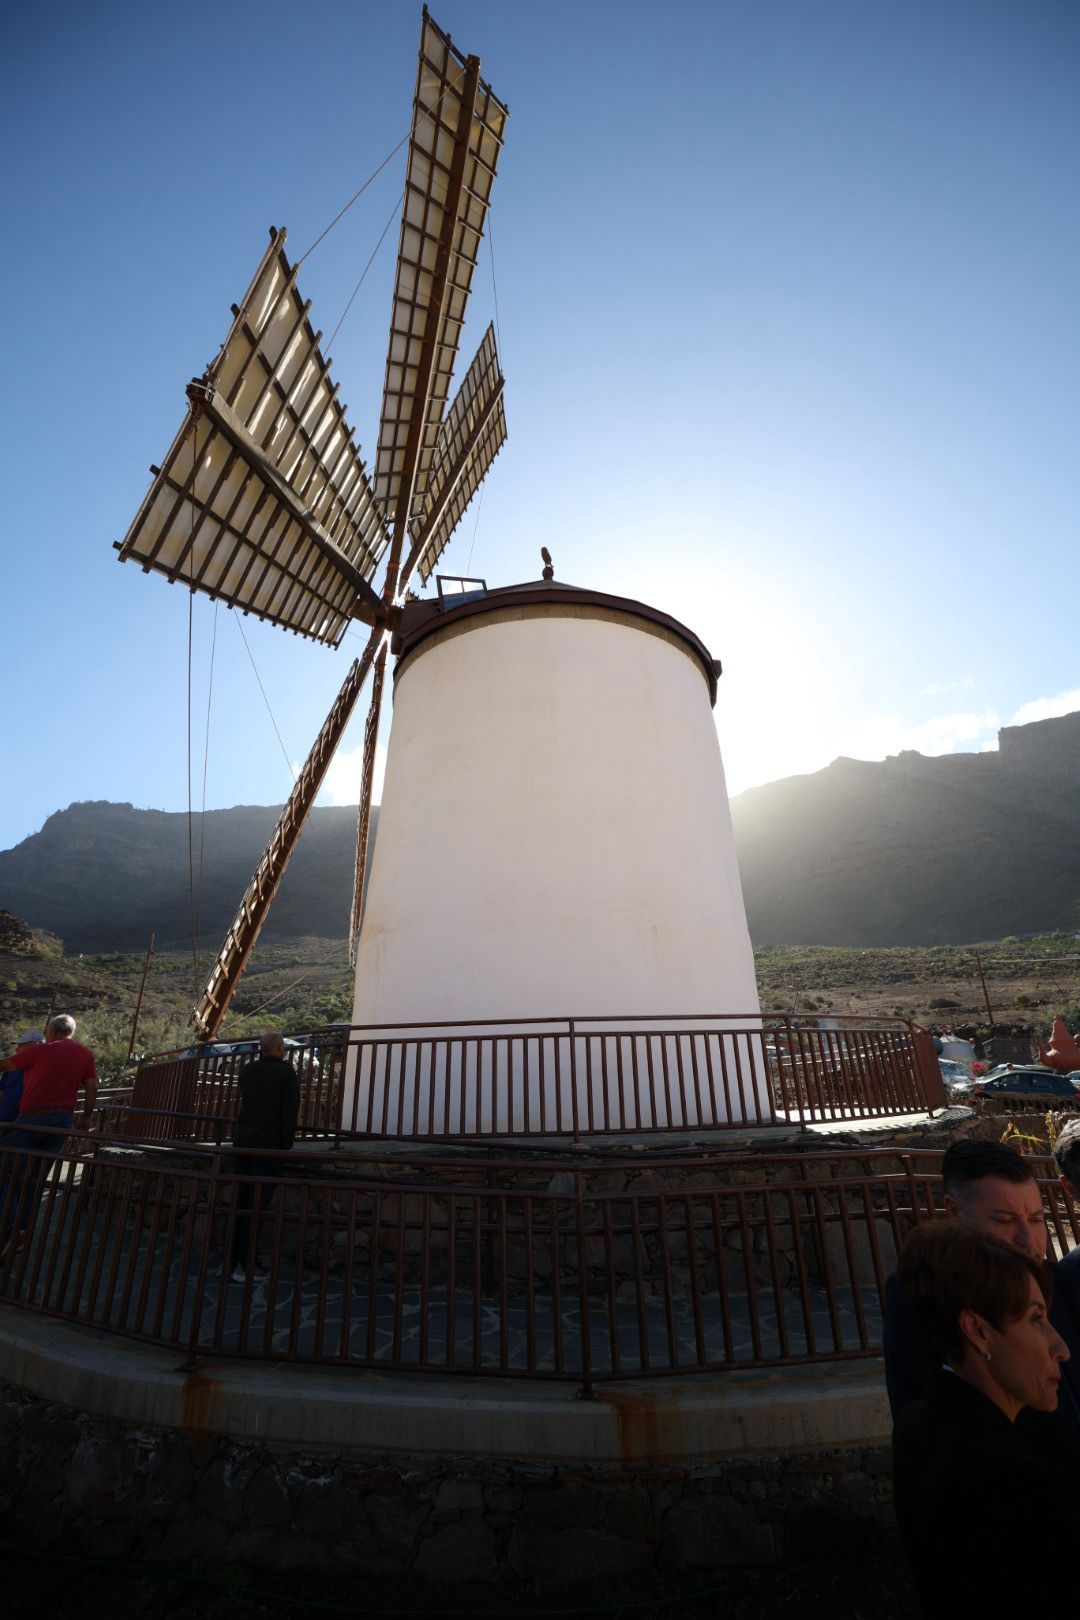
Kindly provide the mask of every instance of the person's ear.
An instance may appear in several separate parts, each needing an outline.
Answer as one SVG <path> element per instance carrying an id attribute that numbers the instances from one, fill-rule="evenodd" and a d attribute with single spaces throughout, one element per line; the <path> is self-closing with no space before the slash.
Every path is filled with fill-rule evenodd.
<path id="1" fill-rule="evenodd" d="M 984 1359 L 988 1359 L 990 1344 L 990 1333 L 989 1326 L 983 1317 L 971 1308 L 965 1308 L 959 1313 L 958 1322 L 964 1336 Z"/>
<path id="2" fill-rule="evenodd" d="M 950 1218 L 959 1218 L 960 1214 L 960 1207 L 958 1202 L 954 1195 L 946 1193 L 944 1197 L 944 1206 L 946 1215 Z"/>

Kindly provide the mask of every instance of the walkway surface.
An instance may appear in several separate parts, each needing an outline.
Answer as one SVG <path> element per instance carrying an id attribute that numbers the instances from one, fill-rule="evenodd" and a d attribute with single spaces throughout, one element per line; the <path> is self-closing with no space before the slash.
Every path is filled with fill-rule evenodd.
<path id="1" fill-rule="evenodd" d="M 730 1267 L 744 1286 L 719 1293 L 663 1295 L 646 1280 L 640 1290 L 626 1280 L 613 1293 L 583 1300 L 575 1278 L 562 1277 L 558 1291 L 539 1281 L 528 1294 L 520 1281 L 483 1276 L 483 1265 L 461 1264 L 451 1292 L 444 1282 L 396 1279 L 394 1262 L 383 1259 L 380 1277 L 355 1260 L 349 1276 L 330 1270 L 320 1287 L 318 1273 L 290 1256 L 290 1221 L 283 1222 L 281 1263 L 276 1272 L 235 1283 L 223 1269 L 220 1249 L 201 1267 L 196 1246 L 129 1229 L 70 1198 L 47 1220 L 43 1209 L 30 1250 L 13 1265 L 2 1298 L 115 1331 L 210 1353 L 542 1375 L 573 1375 L 587 1362 L 596 1376 L 743 1366 L 783 1358 L 874 1352 L 881 1344 L 881 1314 L 875 1287 L 775 1287 L 760 1282 L 748 1291 L 744 1266 Z"/>

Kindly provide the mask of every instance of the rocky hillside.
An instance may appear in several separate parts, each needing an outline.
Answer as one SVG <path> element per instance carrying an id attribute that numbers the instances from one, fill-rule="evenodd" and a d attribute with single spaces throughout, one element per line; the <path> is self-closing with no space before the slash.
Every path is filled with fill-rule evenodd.
<path id="1" fill-rule="evenodd" d="M 750 928 L 755 944 L 924 945 L 1080 927 L 1080 713 L 1000 731 L 998 752 L 927 757 L 909 751 L 877 764 L 841 758 L 820 772 L 751 789 L 732 802 Z"/>
<path id="2" fill-rule="evenodd" d="M 1001 731 L 1000 752 L 927 758 L 908 752 L 879 764 L 840 759 L 823 771 L 754 788 L 732 801 L 750 928 L 756 945 L 923 945 L 1080 928 L 1080 713 Z M 0 855 L 0 905 L 61 937 L 69 951 L 140 951 L 153 930 L 160 945 L 190 940 L 187 816 L 101 802 L 77 804 L 50 817 L 40 832 Z M 351 808 L 316 809 L 299 843 L 266 929 L 266 940 L 345 936 L 351 894 L 356 816 Z M 202 831 L 201 943 L 216 949 L 278 815 L 278 807 L 239 807 L 207 813 Z M 200 826 L 195 818 L 195 865 L 200 861 Z"/>
<path id="3" fill-rule="evenodd" d="M 0 855 L 0 902 L 36 928 L 62 936 L 68 952 L 142 951 L 152 931 L 161 945 L 189 943 L 191 938 L 187 814 L 135 809 L 131 804 L 80 802 L 48 818 L 41 831 Z M 347 807 L 315 810 L 291 860 L 265 932 L 269 940 L 312 936 L 343 938 L 347 932 L 355 855 L 356 811 Z M 194 818 L 193 865 L 201 875 L 200 944 L 216 950 L 279 816 L 280 806 L 240 806 Z"/>

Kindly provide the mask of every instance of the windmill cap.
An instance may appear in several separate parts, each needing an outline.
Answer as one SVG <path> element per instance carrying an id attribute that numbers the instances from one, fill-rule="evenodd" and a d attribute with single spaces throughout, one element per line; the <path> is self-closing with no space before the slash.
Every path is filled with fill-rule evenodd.
<path id="1" fill-rule="evenodd" d="M 26 1031 L 18 1037 L 16 1044 L 17 1047 L 44 1043 L 44 1035 L 41 1030 L 35 1028 Z"/>

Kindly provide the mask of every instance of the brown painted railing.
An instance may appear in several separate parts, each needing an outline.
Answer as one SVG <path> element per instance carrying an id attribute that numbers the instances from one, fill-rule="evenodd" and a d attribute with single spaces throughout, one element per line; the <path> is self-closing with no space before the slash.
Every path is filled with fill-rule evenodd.
<path id="1" fill-rule="evenodd" d="M 0 1228 L 27 1228 L 25 1244 L 10 1244 L 0 1265 L 0 1301 L 194 1356 L 264 1358 L 351 1367 L 594 1382 L 859 1358 L 880 1354 L 882 1291 L 907 1230 L 941 1210 L 938 1154 L 884 1149 L 824 1154 L 666 1156 L 507 1162 L 467 1155 L 443 1160 L 295 1151 L 288 1159 L 88 1141 L 72 1138 L 54 1166 L 49 1155 L 0 1148 Z M 1080 1233 L 1049 1160 L 1038 1163 L 1056 1253 L 1072 1248 Z M 243 1187 L 252 1188 L 250 1237 L 242 1259 L 266 1266 L 264 1278 L 230 1279 Z M 14 1208 L 22 1171 L 25 1208 Z"/>
<path id="2" fill-rule="evenodd" d="M 739 1129 L 749 1124 L 798 1126 L 930 1111 L 946 1102 L 939 1069 L 928 1037 L 903 1021 L 854 1020 L 837 1029 L 774 1016 L 690 1015 L 677 1018 L 586 1018 L 386 1026 L 312 1033 L 289 1053 L 301 1080 L 300 1136 L 414 1139 L 567 1137 Z M 221 1141 L 222 1125 L 236 1115 L 238 1073 L 247 1056 L 210 1054 L 192 1059 L 168 1054 L 143 1061 L 136 1077 L 127 1132 L 138 1139 Z"/>

